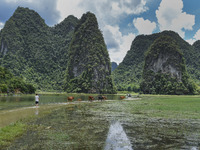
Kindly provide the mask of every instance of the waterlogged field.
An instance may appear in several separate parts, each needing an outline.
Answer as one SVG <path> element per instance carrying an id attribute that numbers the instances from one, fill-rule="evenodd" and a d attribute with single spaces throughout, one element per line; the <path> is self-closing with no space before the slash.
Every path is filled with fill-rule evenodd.
<path id="1" fill-rule="evenodd" d="M 40 104 L 39 102 L 40 107 L 39 109 L 35 109 L 35 103 L 34 96 L 36 95 L 25 95 L 19 96 L 21 95 L 11 96 L 0 96 L 0 127 L 3 127 L 18 120 L 31 116 L 36 115 L 40 112 L 41 113 L 45 110 L 47 110 L 59 107 L 68 104 L 67 97 L 70 96 L 74 96 L 74 102 L 77 102 L 77 99 L 81 99 L 84 102 L 88 101 L 88 96 L 90 95 L 84 94 L 39 94 L 40 98 Z M 119 100 L 119 96 L 115 95 L 105 95 L 108 99 L 113 100 Z M 98 95 L 91 95 L 94 96 L 97 100 Z"/>
<path id="2" fill-rule="evenodd" d="M 32 108 L 34 113 L 28 117 L 30 119 L 23 119 L 14 124 L 1 128 L 0 135 L 0 149 L 64 149 L 99 150 L 122 149 L 136 150 L 147 149 L 157 150 L 160 149 L 178 149 L 196 150 L 200 149 L 200 96 L 141 96 L 141 99 L 137 99 L 119 100 L 117 94 L 113 101 L 93 102 L 88 102 L 66 103 L 66 96 L 63 96 L 63 100 L 58 100 L 61 96 L 56 96 L 55 101 L 49 102 L 46 99 L 46 102 L 38 108 Z M 0 112 L 9 111 L 16 109 L 12 103 L 12 107 L 8 106 L 2 102 L 0 107 L 5 106 L 7 108 L 1 108 Z M 1 134 L 7 134 L 9 133 L 15 138 L 7 139 Z M 11 130 L 20 132 L 17 135 L 13 134 Z M 25 106 L 30 108 L 30 103 Z M 17 109 L 24 108 L 19 106 Z"/>

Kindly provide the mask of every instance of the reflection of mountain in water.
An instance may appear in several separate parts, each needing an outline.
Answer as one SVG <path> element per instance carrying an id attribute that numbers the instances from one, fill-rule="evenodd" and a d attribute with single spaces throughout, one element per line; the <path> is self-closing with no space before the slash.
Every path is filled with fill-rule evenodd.
<path id="1" fill-rule="evenodd" d="M 103 150 L 133 150 L 132 147 L 131 143 L 123 129 L 122 125 L 117 121 L 116 121 L 112 123 L 111 123 L 108 134 L 106 141 L 105 149 Z"/>

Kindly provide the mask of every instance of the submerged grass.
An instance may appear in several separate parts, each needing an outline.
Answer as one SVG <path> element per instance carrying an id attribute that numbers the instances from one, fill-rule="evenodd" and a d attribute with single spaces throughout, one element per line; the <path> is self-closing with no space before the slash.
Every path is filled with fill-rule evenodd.
<path id="1" fill-rule="evenodd" d="M 99 116 L 94 116 L 89 109 L 94 106 L 91 104 L 78 104 L 74 105 L 68 105 L 57 110 L 52 111 L 52 113 L 48 115 L 38 119 L 35 121 L 30 122 L 29 126 L 29 131 L 24 136 L 20 138 L 10 147 L 8 149 L 48 149 L 80 149 L 84 150 L 84 149 L 88 150 L 97 149 L 103 149 L 104 145 L 104 141 L 105 141 L 108 128 L 108 122 Z"/>
<path id="2" fill-rule="evenodd" d="M 13 140 L 20 136 L 26 131 L 27 127 L 27 125 L 23 123 L 19 122 L 17 122 L 15 123 L 10 125 L 2 128 L 0 130 L 0 149 L 6 146 L 10 145 L 11 142 L 13 142 Z"/>
<path id="3" fill-rule="evenodd" d="M 96 107 L 96 111 L 101 111 L 101 113 L 105 111 L 108 115 L 108 112 L 112 114 L 114 113 L 117 114 L 124 114 L 130 115 L 130 114 L 141 117 L 161 118 L 172 119 L 200 119 L 200 96 L 151 96 L 147 96 L 143 95 L 141 99 L 135 100 L 122 100 L 110 102 L 105 103 L 101 105 L 101 109 Z"/>
<path id="4" fill-rule="evenodd" d="M 180 119 L 200 119 L 200 97 L 198 96 L 148 96 L 146 97 L 147 96 L 143 97 L 142 101 L 138 101 L 135 103 L 133 103 L 127 104 L 127 108 L 128 106 L 130 112 L 133 113 L 140 113 L 148 116 L 149 117 L 159 117 L 163 118 Z"/>
<path id="5" fill-rule="evenodd" d="M 28 131 L 21 137 L 16 140 L 8 149 L 61 149 L 78 149 L 85 150 L 102 149 L 104 148 L 109 126 L 111 122 L 117 120 L 121 123 L 129 137 L 134 149 L 190 149 L 194 146 L 200 146 L 200 126 L 199 122 L 200 116 L 200 96 L 151 96 L 142 95 L 141 99 L 133 100 L 121 100 L 102 102 L 81 103 L 65 105 L 46 114 L 34 120 L 30 120 L 27 122 L 22 124 L 28 125 Z"/>

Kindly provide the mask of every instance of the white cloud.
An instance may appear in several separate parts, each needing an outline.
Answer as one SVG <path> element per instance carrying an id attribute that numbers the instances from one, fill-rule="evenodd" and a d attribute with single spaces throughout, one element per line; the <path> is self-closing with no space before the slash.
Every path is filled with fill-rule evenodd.
<path id="1" fill-rule="evenodd" d="M 101 28 L 102 27 L 107 24 L 111 25 L 115 25 L 116 24 L 127 15 L 134 14 L 139 14 L 146 11 L 148 9 L 146 6 L 146 0 L 117 0 L 119 1 L 113 0 L 72 0 L 74 1 L 68 0 L 58 0 L 57 3 L 57 10 L 59 10 L 61 15 L 60 21 L 61 21 L 68 16 L 72 14 L 77 17 L 79 18 L 83 15 L 82 14 L 88 11 L 90 11 L 95 14 L 99 22 Z"/>
<path id="2" fill-rule="evenodd" d="M 74 1 L 68 0 L 58 0 L 57 5 L 57 9 L 61 12 L 62 20 L 67 17 L 67 16 L 72 14 L 76 16 L 76 17 L 80 17 L 83 12 L 90 11 L 91 11 L 97 15 L 98 17 L 103 16 L 104 18 L 102 19 L 105 19 L 107 17 L 112 17 L 114 18 L 123 14 L 139 14 L 149 9 L 146 6 L 146 1 L 148 0 L 117 0 L 119 1 L 113 0 L 97 0 L 93 1 L 89 0 L 72 0 Z"/>
<path id="3" fill-rule="evenodd" d="M 33 9 L 35 11 L 46 21 L 48 25 L 54 25 L 59 22 L 58 21 L 60 17 L 59 11 L 56 8 L 57 1 L 55 0 L 2 0 L 0 1 L 4 2 L 4 7 L 8 7 L 4 10 L 11 9 L 9 8 L 15 9 L 19 6 L 24 7 L 28 7 L 29 9 Z"/>
<path id="4" fill-rule="evenodd" d="M 4 27 L 4 23 L 0 22 L 0 30 Z"/>
<path id="5" fill-rule="evenodd" d="M 185 31 L 183 30 L 192 30 L 195 23 L 195 16 L 193 15 L 188 14 L 184 12 L 183 11 L 183 1 L 181 0 L 162 0 L 158 9 L 157 11 L 156 9 L 156 16 L 158 20 L 159 26 L 161 31 L 166 30 L 172 30 L 179 33 L 181 37 L 185 38 Z"/>
<path id="6" fill-rule="evenodd" d="M 117 26 L 105 25 L 103 29 L 103 33 L 106 44 L 109 49 L 112 49 L 116 51 L 119 49 L 121 41 L 122 34 L 119 30 L 119 27 Z"/>
<path id="7" fill-rule="evenodd" d="M 152 34 L 152 33 L 156 28 L 156 23 L 155 22 L 151 22 L 151 21 L 147 19 L 148 20 L 144 20 L 143 18 L 136 18 L 138 19 L 134 19 L 133 22 L 133 23 L 137 30 L 138 30 L 139 34 Z"/>
<path id="8" fill-rule="evenodd" d="M 200 40 L 200 29 L 199 29 L 194 36 L 194 37 L 196 40 Z"/>
<path id="9" fill-rule="evenodd" d="M 73 1 L 67 0 L 58 0 L 57 3 L 57 10 L 60 11 L 61 17 L 59 21 L 63 21 L 64 19 L 70 15 L 73 15 L 79 18 L 83 15 L 83 12 L 84 14 L 86 10 L 79 5 L 82 1 L 83 0 L 71 0 Z"/>
<path id="10" fill-rule="evenodd" d="M 127 35 L 123 35 L 123 34 L 120 30 L 119 26 L 117 24 L 126 17 L 131 14 L 139 14 L 144 12 L 148 10 L 146 6 L 146 1 L 148 0 L 93 0 L 72 0 L 74 1 L 66 0 L 58 0 L 57 5 L 57 10 L 59 10 L 61 15 L 60 21 L 61 21 L 68 16 L 72 14 L 73 15 L 79 18 L 81 17 L 83 13 L 89 11 L 95 14 L 97 18 L 99 24 L 100 30 L 102 30 L 107 45 L 111 60 L 119 63 L 123 58 L 128 50 L 130 49 L 131 43 L 133 40 L 135 36 L 133 33 L 131 33 Z"/>
<path id="11" fill-rule="evenodd" d="M 146 4 L 146 0 L 121 0 L 117 1 L 111 0 L 112 1 L 108 1 L 106 2 L 111 2 L 107 4 L 111 5 L 111 14 L 115 16 L 118 16 L 122 14 L 139 14 L 146 11 L 147 10 L 149 9 L 145 6 Z"/>
<path id="12" fill-rule="evenodd" d="M 200 40 L 200 28 L 195 34 L 192 39 L 191 39 L 185 40 L 192 45 L 192 44 L 198 40 Z"/>
<path id="13" fill-rule="evenodd" d="M 193 39 L 187 39 L 189 40 L 185 40 L 191 45 L 197 40 Z"/>
<path id="14" fill-rule="evenodd" d="M 130 33 L 127 35 L 122 35 L 122 32 L 121 34 L 119 26 L 114 26 L 106 25 L 104 28 L 104 36 L 106 43 L 107 44 L 109 53 L 112 62 L 113 61 L 119 63 L 122 61 L 126 54 L 129 49 L 130 49 L 132 41 L 134 40 L 136 34 Z"/>

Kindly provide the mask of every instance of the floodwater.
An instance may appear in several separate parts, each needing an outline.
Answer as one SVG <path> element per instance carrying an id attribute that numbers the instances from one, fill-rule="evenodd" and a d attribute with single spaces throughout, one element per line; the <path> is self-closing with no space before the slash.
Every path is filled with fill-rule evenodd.
<path id="1" fill-rule="evenodd" d="M 35 95 L 16 95 L 14 96 L 0 96 L 0 111 L 3 110 L 12 109 L 22 107 L 28 107 L 33 106 L 35 105 L 34 100 Z M 56 104 L 65 103 L 67 102 L 67 97 L 70 96 L 74 96 L 74 100 L 72 101 L 77 101 L 77 99 L 81 99 L 83 101 L 88 101 L 88 96 L 90 95 L 82 94 L 53 94 L 41 94 L 40 97 L 40 105 L 52 104 Z M 114 95 L 110 94 L 111 95 L 104 95 L 110 100 L 119 100 L 119 96 L 118 95 Z M 91 95 L 94 96 L 97 101 L 97 99 L 98 95 Z"/>
<path id="2" fill-rule="evenodd" d="M 105 150 L 113 150 L 111 149 L 118 150 L 134 150 L 132 149 L 132 145 L 122 126 L 119 121 L 112 121 L 112 122 L 109 129 L 108 135 L 106 141 L 106 145 L 104 149 Z"/>
<path id="3" fill-rule="evenodd" d="M 48 109 L 52 109 L 53 108 L 62 106 L 68 104 L 67 99 L 68 96 L 73 96 L 76 98 L 72 101 L 77 102 L 78 97 L 79 98 L 83 101 L 88 101 L 88 95 L 82 94 L 68 94 L 70 95 L 58 94 L 55 95 L 51 94 L 52 95 L 44 94 L 42 95 L 38 95 L 40 96 L 40 100 L 39 107 L 35 107 L 35 95 L 25 95 L 19 96 L 21 95 L 9 96 L 0 96 L 0 127 L 3 127 L 18 120 L 31 116 L 40 114 L 38 113 L 40 112 L 41 113 Z M 107 98 L 111 100 L 115 99 L 115 100 L 120 98 L 116 95 L 105 95 Z M 94 99 L 97 99 L 97 95 L 92 95 L 96 98 Z"/>
<path id="4" fill-rule="evenodd" d="M 34 128 L 29 130 L 26 134 L 14 141 L 8 149 L 61 149 L 102 150 L 141 150 L 145 149 L 156 150 L 200 150 L 200 121 L 193 119 L 175 119 L 153 118 L 127 112 L 122 110 L 127 109 L 123 107 L 136 102 L 132 101 L 109 101 L 93 103 L 76 103 L 73 105 L 67 105 L 69 104 L 66 100 L 66 95 L 40 95 L 41 100 L 39 108 L 34 106 L 34 95 L 31 96 L 13 97 L 4 98 L 0 103 L 0 112 L 1 126 L 5 126 L 11 119 L 11 122 L 21 119 L 19 116 L 23 118 L 30 116 L 39 116 L 44 111 L 48 109 L 52 109 L 52 113 L 49 114 L 30 123 Z M 83 100 L 87 100 L 87 96 L 82 98 Z M 75 99 L 79 97 L 79 94 Z"/>

